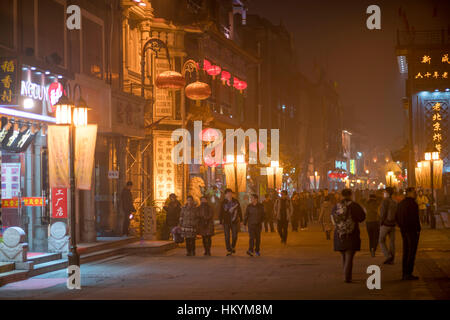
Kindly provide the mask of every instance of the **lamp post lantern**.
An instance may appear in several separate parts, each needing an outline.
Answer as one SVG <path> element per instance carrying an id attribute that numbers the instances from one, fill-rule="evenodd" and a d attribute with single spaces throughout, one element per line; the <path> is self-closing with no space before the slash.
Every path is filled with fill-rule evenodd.
<path id="1" fill-rule="evenodd" d="M 78 102 L 76 105 L 73 101 L 63 94 L 55 106 L 56 108 L 56 124 L 59 125 L 69 126 L 69 159 L 70 163 L 69 167 L 70 185 L 70 227 L 71 231 L 70 244 L 70 249 L 68 255 L 68 261 L 69 265 L 75 265 L 80 266 L 80 258 L 77 251 L 76 230 L 76 209 L 75 200 L 76 202 L 75 191 L 76 187 L 75 182 L 75 135 L 76 127 L 87 125 L 87 113 L 88 109 L 85 101 L 81 97 L 81 89 L 78 84 L 74 87 L 79 89 L 80 95 Z"/>
<path id="2" fill-rule="evenodd" d="M 425 160 L 430 162 L 430 177 L 431 197 L 431 208 L 430 227 L 433 229 L 437 228 L 436 227 L 435 214 L 435 208 L 436 206 L 434 192 L 434 161 L 439 160 L 439 153 L 437 152 L 426 152 L 425 155 Z"/>

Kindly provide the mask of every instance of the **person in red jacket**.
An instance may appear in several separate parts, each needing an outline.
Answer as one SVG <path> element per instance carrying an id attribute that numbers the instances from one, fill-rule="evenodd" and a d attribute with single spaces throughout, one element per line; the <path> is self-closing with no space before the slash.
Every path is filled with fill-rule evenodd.
<path id="1" fill-rule="evenodd" d="M 403 280 L 418 280 L 418 277 L 413 275 L 414 264 L 421 230 L 419 214 L 419 208 L 417 202 L 415 201 L 416 197 L 416 193 L 415 188 L 411 187 L 406 189 L 407 193 L 406 198 L 400 202 L 397 209 L 396 219 L 401 232 L 403 243 L 403 257 L 402 262 Z"/>

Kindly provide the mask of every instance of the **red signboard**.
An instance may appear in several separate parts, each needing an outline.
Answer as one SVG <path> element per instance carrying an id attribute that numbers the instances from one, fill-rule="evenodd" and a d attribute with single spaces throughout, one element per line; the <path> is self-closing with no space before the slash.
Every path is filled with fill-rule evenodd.
<path id="1" fill-rule="evenodd" d="M 67 194 L 68 193 L 66 188 L 53 188 L 51 189 L 52 197 L 52 218 L 66 218 L 68 217 Z"/>
<path id="2" fill-rule="evenodd" d="M 45 203 L 45 198 L 39 197 L 26 197 L 22 198 L 22 206 L 29 207 L 42 207 Z M 1 204 L 2 202 L 2 208 L 18 208 L 19 201 L 17 197 L 12 199 L 2 199 Z"/>

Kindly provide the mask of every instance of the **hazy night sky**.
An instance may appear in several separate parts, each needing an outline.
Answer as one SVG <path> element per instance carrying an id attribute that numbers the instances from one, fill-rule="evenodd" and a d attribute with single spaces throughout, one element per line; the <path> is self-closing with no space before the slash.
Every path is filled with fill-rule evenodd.
<path id="1" fill-rule="evenodd" d="M 312 80 L 315 79 L 313 68 L 315 61 L 324 67 L 328 78 L 338 82 L 338 90 L 344 110 L 350 107 L 354 109 L 354 116 L 362 133 L 366 135 L 373 146 L 398 147 L 404 143 L 404 117 L 401 100 L 405 93 L 403 81 L 399 73 L 395 51 L 397 29 L 404 30 L 404 24 L 398 13 L 400 6 L 406 13 L 409 24 L 417 30 L 446 29 L 450 21 L 450 1 L 400 0 L 371 1 L 361 0 L 357 1 L 315 0 L 252 0 L 249 4 L 248 14 L 259 14 L 277 25 L 282 22 L 293 35 L 302 73 Z M 381 30 L 370 30 L 366 29 L 367 7 L 373 3 L 381 7 Z M 436 8 L 436 17 L 432 16 Z"/>

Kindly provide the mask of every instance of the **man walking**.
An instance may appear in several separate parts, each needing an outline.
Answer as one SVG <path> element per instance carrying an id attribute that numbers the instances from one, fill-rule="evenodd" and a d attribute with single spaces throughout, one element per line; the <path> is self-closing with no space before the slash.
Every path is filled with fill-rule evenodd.
<path id="1" fill-rule="evenodd" d="M 240 221 L 242 221 L 242 212 L 240 204 L 238 200 L 233 197 L 233 193 L 231 189 L 225 189 L 225 198 L 222 203 L 221 206 L 219 218 L 220 222 L 223 226 L 224 230 L 225 241 L 227 252 L 227 256 L 231 256 L 235 251 L 238 235 L 240 225 Z M 231 238 L 231 244 L 230 241 L 230 236 Z"/>
<path id="2" fill-rule="evenodd" d="M 396 218 L 397 204 L 392 197 L 394 190 L 392 187 L 387 187 L 385 191 L 385 199 L 382 201 L 380 211 L 380 234 L 379 243 L 383 253 L 386 259 L 383 264 L 393 264 L 395 256 L 395 232 Z M 388 236 L 390 240 L 390 244 L 389 249 L 386 245 L 386 239 Z"/>
<path id="3" fill-rule="evenodd" d="M 248 224 L 249 242 L 249 248 L 247 252 L 248 256 L 253 256 L 253 252 L 258 256 L 260 256 L 260 248 L 261 234 L 262 224 L 264 217 L 264 209 L 263 205 L 258 202 L 258 196 L 255 194 L 251 194 L 251 203 L 247 206 L 244 219 L 244 225 Z"/>
<path id="4" fill-rule="evenodd" d="M 274 232 L 273 213 L 274 202 L 271 198 L 269 194 L 265 194 L 265 198 L 263 202 L 264 210 L 264 226 L 265 232 L 268 232 L 270 226 L 270 232 Z"/>
<path id="5" fill-rule="evenodd" d="M 402 268 L 403 280 L 418 280 L 419 278 L 413 275 L 413 271 L 420 233 L 421 229 L 419 217 L 419 207 L 415 200 L 416 196 L 415 188 L 409 187 L 406 191 L 406 198 L 399 203 L 397 213 L 397 222 L 400 228 L 403 242 L 403 251 Z"/>
<path id="6" fill-rule="evenodd" d="M 281 197 L 276 200 L 274 207 L 275 217 L 277 221 L 277 227 L 282 243 L 285 244 L 287 243 L 288 229 L 288 225 L 293 213 L 293 206 L 291 201 L 288 197 L 288 194 L 286 190 L 281 191 Z"/>
<path id="7" fill-rule="evenodd" d="M 129 234 L 130 215 L 136 212 L 136 209 L 134 208 L 133 199 L 131 192 L 131 191 L 133 184 L 131 181 L 128 181 L 125 186 L 121 193 L 121 195 L 120 199 L 122 212 L 123 215 L 122 220 L 123 218 L 122 225 L 122 235 L 128 236 Z"/>

